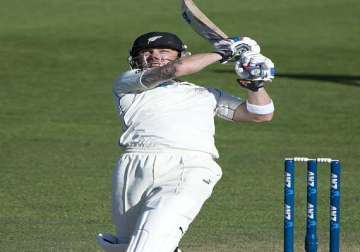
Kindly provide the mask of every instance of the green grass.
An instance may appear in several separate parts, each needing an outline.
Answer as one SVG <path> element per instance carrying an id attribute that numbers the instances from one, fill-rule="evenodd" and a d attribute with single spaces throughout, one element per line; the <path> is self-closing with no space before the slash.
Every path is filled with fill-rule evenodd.
<path id="1" fill-rule="evenodd" d="M 192 31 L 179 16 L 178 0 L 162 1 L 37 0 L 3 0 L 0 9 L 0 173 L 0 251 L 98 251 L 94 237 L 98 231 L 113 231 L 110 216 L 111 173 L 115 161 L 121 153 L 117 146 L 120 128 L 114 109 L 111 89 L 112 81 L 119 72 L 127 68 L 126 58 L 133 39 L 141 33 L 151 30 L 164 30 L 178 33 L 194 53 L 210 51 L 212 47 Z M 276 105 L 276 115 L 273 122 L 264 124 L 235 124 L 217 120 L 216 140 L 221 156 L 219 162 L 225 173 L 214 193 L 181 242 L 186 251 L 280 251 L 282 244 L 282 195 L 283 158 L 296 155 L 333 157 L 342 160 L 342 251 L 360 251 L 360 203 L 359 171 L 360 129 L 359 109 L 360 105 L 359 47 L 360 35 L 358 26 L 360 5 L 356 0 L 336 1 L 274 1 L 240 2 L 235 0 L 221 1 L 199 1 L 199 6 L 221 27 L 229 34 L 243 34 L 255 38 L 262 46 L 262 51 L 274 60 L 280 76 L 267 88 Z M 245 96 L 245 91 L 236 86 L 230 66 L 214 65 L 202 72 L 185 79 L 221 88 L 239 96 Z M 319 234 L 321 251 L 326 251 L 328 235 L 328 171 L 325 166 L 319 173 Z M 297 184 L 297 250 L 302 251 L 305 219 L 305 178 L 304 169 L 299 168 Z"/>

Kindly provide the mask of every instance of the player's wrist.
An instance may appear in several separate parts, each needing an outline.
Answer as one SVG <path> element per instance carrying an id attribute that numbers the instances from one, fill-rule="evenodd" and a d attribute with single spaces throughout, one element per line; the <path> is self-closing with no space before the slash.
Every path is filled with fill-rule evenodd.
<path id="1" fill-rule="evenodd" d="M 253 93 L 260 93 L 265 91 L 265 86 L 264 88 L 265 83 L 263 82 L 262 82 L 259 87 L 258 86 L 256 90 L 252 90 L 248 88 L 247 89 L 248 92 Z"/>
<path id="2" fill-rule="evenodd" d="M 212 52 L 216 54 L 220 56 L 219 57 L 218 61 L 221 63 L 227 62 L 228 61 L 230 57 L 229 57 L 228 53 L 227 53 L 223 51 L 213 51 L 215 52 Z"/>
<path id="3" fill-rule="evenodd" d="M 212 53 L 217 56 L 217 61 L 221 61 L 223 58 L 223 56 L 224 54 L 220 52 L 216 51 L 212 52 Z"/>
<path id="4" fill-rule="evenodd" d="M 259 90 L 263 90 L 264 88 L 265 82 L 261 81 L 257 81 L 247 80 L 237 79 L 237 81 L 241 87 L 248 89 L 248 91 L 255 92 L 259 92 Z"/>
<path id="5" fill-rule="evenodd" d="M 246 108 L 248 112 L 260 115 L 270 114 L 274 112 L 275 109 L 274 106 L 272 99 L 268 104 L 261 105 L 251 104 L 247 99 L 246 102 Z"/>

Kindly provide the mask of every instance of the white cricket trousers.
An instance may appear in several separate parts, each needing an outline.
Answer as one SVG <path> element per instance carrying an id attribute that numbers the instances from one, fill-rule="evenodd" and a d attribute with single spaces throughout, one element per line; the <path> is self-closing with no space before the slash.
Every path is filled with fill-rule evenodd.
<path id="1" fill-rule="evenodd" d="M 113 223 L 115 224 L 119 243 L 129 244 L 126 252 L 173 252 L 178 245 L 181 238 L 200 210 L 205 201 L 209 198 L 215 185 L 220 179 L 222 174 L 221 169 L 208 153 L 190 151 L 181 151 L 169 149 L 158 151 L 141 150 L 137 149 L 125 152 L 118 161 L 113 174 Z"/>

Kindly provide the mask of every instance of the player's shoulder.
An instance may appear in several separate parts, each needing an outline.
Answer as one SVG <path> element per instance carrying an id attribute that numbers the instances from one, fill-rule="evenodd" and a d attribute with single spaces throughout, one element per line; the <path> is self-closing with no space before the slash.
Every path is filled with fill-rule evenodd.
<path id="1" fill-rule="evenodd" d="M 125 81 L 129 79 L 132 79 L 140 75 L 141 75 L 142 71 L 141 69 L 132 69 L 122 72 L 117 76 L 116 81 L 122 80 Z"/>
<path id="2" fill-rule="evenodd" d="M 141 84 L 140 80 L 143 73 L 144 72 L 140 69 L 131 69 L 126 71 L 119 74 L 114 81 L 114 92 L 118 94 L 125 93 L 131 93 L 138 90 L 141 88 Z"/>

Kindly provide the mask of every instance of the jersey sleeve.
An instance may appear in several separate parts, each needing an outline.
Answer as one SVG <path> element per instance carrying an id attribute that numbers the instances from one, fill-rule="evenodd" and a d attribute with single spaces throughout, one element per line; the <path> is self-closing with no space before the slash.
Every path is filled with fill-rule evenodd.
<path id="1" fill-rule="evenodd" d="M 238 106 L 245 102 L 244 100 L 238 97 L 233 96 L 226 92 L 222 90 L 215 88 L 208 88 L 209 92 L 211 92 L 215 97 L 217 104 L 216 109 L 215 111 L 217 116 L 221 118 L 230 121 L 234 120 L 233 119 L 234 113 Z"/>
<path id="2" fill-rule="evenodd" d="M 137 93 L 143 91 L 147 89 L 141 82 L 141 78 L 144 72 L 139 69 L 133 69 L 120 74 L 114 82 L 114 92 L 119 95 L 121 94 L 130 93 Z"/>

